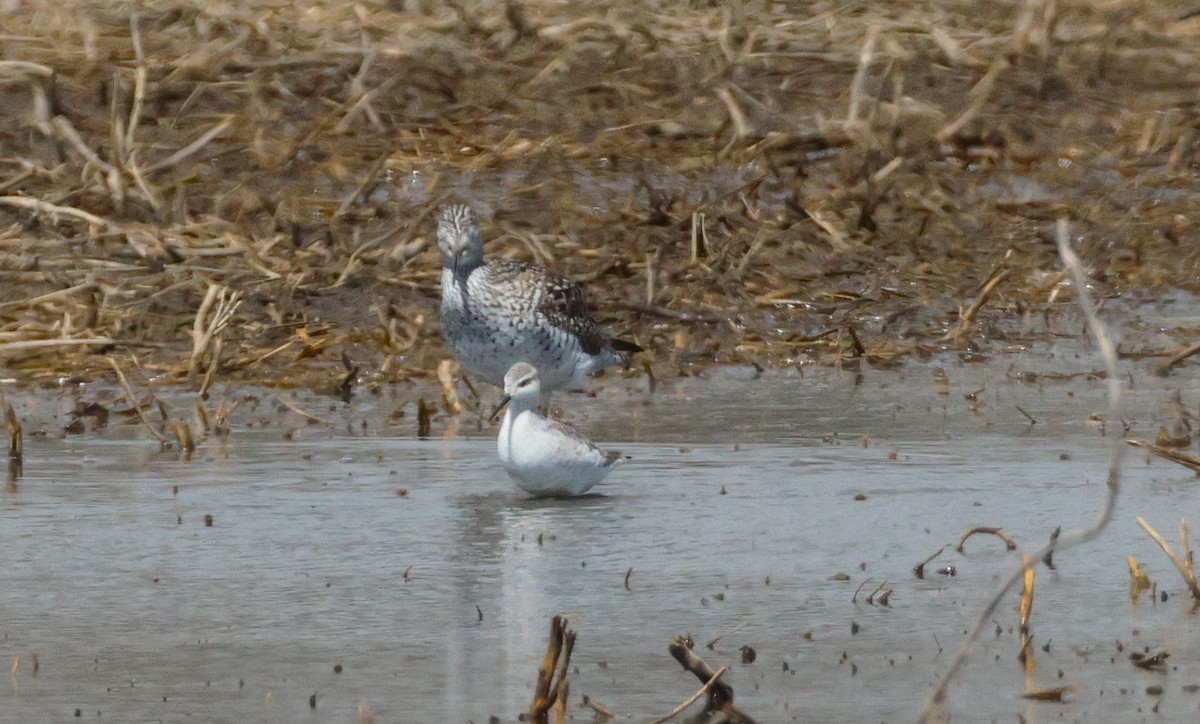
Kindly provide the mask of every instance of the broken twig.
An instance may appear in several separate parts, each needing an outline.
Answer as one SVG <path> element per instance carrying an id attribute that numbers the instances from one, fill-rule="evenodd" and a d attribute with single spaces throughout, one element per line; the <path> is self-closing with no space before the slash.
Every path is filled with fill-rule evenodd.
<path id="1" fill-rule="evenodd" d="M 1181 465 L 1188 468 L 1200 476 L 1200 458 L 1168 448 L 1159 445 L 1137 440 L 1126 440 L 1126 443 L 1132 446 L 1143 448 L 1152 454 Z"/>
<path id="2" fill-rule="evenodd" d="M 705 711 L 720 711 L 726 716 L 728 721 L 734 724 L 753 724 L 753 720 L 733 705 L 734 693 L 732 687 L 720 680 L 719 674 L 690 648 L 690 639 L 682 636 L 676 636 L 668 648 L 669 652 L 685 669 L 693 674 L 706 688 L 708 696 Z"/>

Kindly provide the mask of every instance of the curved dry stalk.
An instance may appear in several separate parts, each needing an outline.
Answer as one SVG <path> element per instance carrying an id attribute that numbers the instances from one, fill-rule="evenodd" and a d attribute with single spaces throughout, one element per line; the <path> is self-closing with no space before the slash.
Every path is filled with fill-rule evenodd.
<path id="1" fill-rule="evenodd" d="M 1111 520 L 1120 487 L 1121 463 L 1126 446 L 1119 438 L 1114 437 L 1111 447 L 1105 494 L 1101 509 L 1093 523 L 1084 529 L 1049 544 L 1033 554 L 1005 579 L 982 610 L 975 624 L 927 698 L 919 717 L 919 722 L 929 722 L 944 700 L 947 688 L 965 662 L 975 641 L 1009 591 L 1023 578 L 1025 571 L 1051 550 L 1060 550 L 1088 541 L 1100 533 Z M 1069 272 L 1076 290 L 1078 303 L 1087 321 L 1087 329 L 1099 349 L 1105 363 L 1109 405 L 1108 418 L 1114 420 L 1120 418 L 1122 388 L 1118 375 L 1115 348 L 1104 325 L 1099 318 L 1088 288 L 1088 279 L 1080 260 L 1070 245 L 1068 221 L 1064 218 L 1059 218 L 1056 231 L 1056 242 L 1063 264 Z"/>
<path id="2" fill-rule="evenodd" d="M 1018 547 L 1017 543 L 1010 537 L 1000 527 L 984 526 L 977 526 L 963 533 L 955 549 L 960 554 L 964 554 L 964 545 L 967 540 L 974 535 L 979 534 L 989 534 L 994 535 L 1002 539 L 1005 543 L 1007 550 L 1012 551 Z"/>
<path id="3" fill-rule="evenodd" d="M 48 79 L 53 78 L 55 74 L 53 69 L 45 65 L 33 62 L 26 61 L 4 60 L 0 62 L 0 72 L 20 74 L 33 75 Z"/>
<path id="4" fill-rule="evenodd" d="M 89 147 L 70 120 L 64 116 L 56 116 L 50 121 L 53 127 L 65 142 L 71 145 L 86 162 L 94 166 L 108 175 L 118 174 L 119 172 L 115 166 L 100 158 L 96 151 Z"/>

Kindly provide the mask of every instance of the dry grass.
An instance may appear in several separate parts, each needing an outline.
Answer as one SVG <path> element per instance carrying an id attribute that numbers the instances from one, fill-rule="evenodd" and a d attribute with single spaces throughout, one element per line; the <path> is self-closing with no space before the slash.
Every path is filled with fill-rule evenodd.
<path id="1" fill-rule="evenodd" d="M 1106 292 L 1200 288 L 1200 254 L 1194 210 L 1200 24 L 1167 2 L 978 2 L 937 9 L 923 3 L 768 3 L 470 2 L 29 2 L 1 11 L 0 128 L 0 363 L 26 377 L 105 374 L 107 354 L 136 355 L 141 364 L 199 384 L 229 378 L 322 386 L 342 377 L 344 352 L 373 383 L 434 374 L 444 351 L 437 326 L 438 260 L 430 247 L 430 209 L 453 196 L 481 209 L 494 253 L 540 259 L 587 283 L 608 324 L 650 348 L 658 364 L 752 363 L 766 365 L 857 356 L 877 365 L 947 347 L 970 352 L 994 342 L 1049 337 L 1048 298 L 1061 280 L 1053 243 L 1053 219 L 1069 214 L 1085 260 Z M 211 288 L 233 300 L 221 325 L 203 307 Z"/>

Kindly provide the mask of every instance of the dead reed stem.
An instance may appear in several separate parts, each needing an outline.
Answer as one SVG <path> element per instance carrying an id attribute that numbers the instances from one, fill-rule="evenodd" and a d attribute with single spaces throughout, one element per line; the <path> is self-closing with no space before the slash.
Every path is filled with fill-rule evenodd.
<path id="1" fill-rule="evenodd" d="M 1200 475 L 1200 458 L 1175 450 L 1154 444 L 1136 440 L 1126 440 L 1127 444 L 1144 449 L 1152 454 L 1186 467 L 1198 475 Z"/>
<path id="2" fill-rule="evenodd" d="M 732 94 L 727 88 L 719 88 L 715 90 L 717 96 L 725 106 L 734 129 L 734 140 L 739 140 L 751 135 L 754 130 L 746 116 L 737 103 Z"/>
<path id="3" fill-rule="evenodd" d="M 8 456 L 9 460 L 20 464 L 23 460 L 23 428 L 18 420 L 12 407 L 9 403 L 4 402 L 4 410 L 6 430 L 9 437 Z"/>
<path id="4" fill-rule="evenodd" d="M 1036 578 L 1036 568 L 1031 556 L 1024 555 L 1022 560 L 1024 568 L 1023 583 L 1019 611 L 1019 622 L 1020 630 L 1024 638 L 1022 649 L 1027 649 L 1030 630 L 1030 620 L 1034 597 L 1034 590 Z"/>
<path id="5" fill-rule="evenodd" d="M 1171 561 L 1186 583 L 1194 599 L 1200 602 L 1200 584 L 1198 584 L 1194 568 L 1193 555 L 1189 542 L 1188 527 L 1185 520 L 1181 520 L 1179 525 L 1182 544 L 1182 556 L 1176 553 L 1163 536 L 1139 515 L 1136 519 L 1138 523 L 1159 546 Z"/>
<path id="6" fill-rule="evenodd" d="M 93 281 L 88 281 L 68 288 L 40 295 L 29 299 L 19 300 L 4 303 L 0 303 L 0 310 L 30 307 L 46 302 L 70 296 L 77 293 L 90 292 L 97 289 L 97 285 Z"/>
<path id="7" fill-rule="evenodd" d="M 1196 354 L 1200 352 L 1200 343 L 1197 343 L 1183 348 L 1170 356 L 1167 360 L 1163 361 L 1161 368 L 1165 371 Z"/>
<path id="8" fill-rule="evenodd" d="M 194 141 L 161 161 L 147 166 L 143 171 L 147 174 L 153 174 L 176 166 L 200 151 L 218 136 L 230 129 L 234 123 L 233 117 L 223 120 L 211 128 Z"/>
<path id="9" fill-rule="evenodd" d="M 958 133 L 971 121 L 979 115 L 990 100 L 1001 74 L 1011 66 L 1008 60 L 1002 55 L 998 55 L 993 61 L 988 70 L 970 91 L 971 103 L 960 115 L 937 132 L 937 141 L 944 143 L 951 139 Z"/>
<path id="10" fill-rule="evenodd" d="M 181 422 L 172 419 L 170 423 L 178 444 L 180 452 L 188 456 L 195 451 L 196 447 L 195 442 L 190 425 L 185 422 Z"/>
<path id="11" fill-rule="evenodd" d="M 141 405 L 131 387 L 122 370 L 114 358 L 108 357 L 107 361 L 115 372 L 130 404 L 147 430 L 164 446 L 169 444 L 168 438 L 152 425 L 146 417 Z"/>
<path id="12" fill-rule="evenodd" d="M 443 404 L 448 411 L 454 414 L 460 414 L 464 408 L 456 387 L 455 381 L 460 366 L 455 360 L 445 359 L 438 364 L 437 373 L 438 380 L 442 390 Z"/>
<path id="13" fill-rule="evenodd" d="M 1009 276 L 1011 269 L 1001 267 L 994 271 L 985 282 L 971 306 L 964 312 L 960 313 L 959 325 L 953 330 L 945 335 L 941 341 L 950 341 L 960 339 L 970 330 L 978 313 L 986 302 L 997 285 Z"/>
<path id="14" fill-rule="evenodd" d="M 221 285 L 210 283 L 193 321 L 192 335 L 193 347 L 188 369 L 189 379 L 194 379 L 206 357 L 211 368 L 215 368 L 219 361 L 219 336 L 224 331 L 241 302 L 241 293 Z"/>
<path id="15" fill-rule="evenodd" d="M 0 205 L 28 210 L 49 218 L 52 222 L 57 223 L 60 217 L 67 217 L 83 221 L 112 233 L 122 233 L 121 227 L 113 222 L 77 208 L 54 204 L 36 199 L 22 196 L 1 196 Z"/>
<path id="16" fill-rule="evenodd" d="M 860 116 L 865 95 L 865 87 L 868 70 L 874 59 L 876 46 L 882 29 L 880 24 L 876 23 L 868 27 L 859 55 L 858 65 L 850 87 L 850 98 L 846 125 L 848 129 L 858 122 Z"/>
<path id="17" fill-rule="evenodd" d="M 690 262 L 695 264 L 702 258 L 707 256 L 707 251 L 709 243 L 705 222 L 705 214 L 700 212 L 695 212 L 692 214 L 691 235 L 691 242 L 690 246 L 691 252 Z"/>
<path id="18" fill-rule="evenodd" d="M 584 694 L 583 699 L 583 703 L 591 709 L 598 715 L 607 719 L 614 719 L 618 716 L 614 712 L 599 702 Z"/>
<path id="19" fill-rule="evenodd" d="M 105 337 L 89 338 L 45 339 L 28 340 L 0 343 L 0 353 L 24 351 L 45 348 L 81 346 L 109 346 L 118 344 L 117 340 Z"/>
<path id="20" fill-rule="evenodd" d="M 1020 603 L 1020 620 L 1019 629 L 1021 644 L 1018 660 L 1022 663 L 1024 674 L 1024 690 L 1022 697 L 1033 700 L 1059 700 L 1066 691 L 1073 690 L 1070 686 L 1051 689 L 1039 689 L 1035 682 L 1036 665 L 1030 621 L 1031 619 L 1036 578 L 1036 569 L 1032 556 L 1024 555 L 1023 560 L 1025 567 Z"/>
<path id="21" fill-rule="evenodd" d="M 12 406 L 6 399 L 2 390 L 0 390 L 0 405 L 3 409 L 5 421 L 5 428 L 9 438 L 8 453 L 8 480 L 11 484 L 23 475 L 23 429 Z"/>
<path id="22" fill-rule="evenodd" d="M 430 436 L 431 432 L 432 414 L 435 408 L 427 404 L 424 398 L 420 397 L 417 402 L 417 436 L 420 438 L 426 438 Z"/>
<path id="23" fill-rule="evenodd" d="M 316 416 L 307 412 L 281 397 L 277 396 L 274 399 L 282 406 L 292 412 L 306 419 L 311 424 L 326 426 L 328 423 Z M 234 406 L 234 410 L 237 405 L 244 401 L 245 397 L 243 400 L 239 400 Z"/>
<path id="24" fill-rule="evenodd" d="M 1115 420 L 1120 419 L 1122 391 L 1117 365 L 1116 351 L 1104 325 L 1099 318 L 1089 292 L 1087 275 L 1079 258 L 1071 247 L 1069 225 L 1065 218 L 1059 218 L 1056 231 L 1056 241 L 1061 260 L 1070 274 L 1077 297 L 1077 302 L 1087 321 L 1087 328 L 1105 363 L 1108 403 L 1108 419 Z M 966 638 L 929 694 L 918 719 L 926 723 L 937 713 L 944 713 L 942 708 L 948 686 L 964 664 L 976 639 L 993 616 L 1000 603 L 1032 563 L 1024 563 L 1006 578 L 985 605 Z M 1030 560 L 1035 561 L 1051 550 L 1061 550 L 1091 540 L 1105 528 L 1111 519 L 1120 488 L 1121 463 L 1126 446 L 1115 437 L 1111 446 L 1104 498 L 1095 521 L 1084 529 L 1052 542 L 1032 555 Z"/>
<path id="25" fill-rule="evenodd" d="M 556 709 L 556 721 L 561 721 L 564 716 L 565 706 L 569 688 L 567 673 L 571 654 L 576 638 L 576 633 L 568 629 L 565 617 L 556 615 L 552 618 L 546 654 L 539 669 L 534 698 L 531 704 L 528 721 L 538 724 L 549 724 L 549 714 Z"/>

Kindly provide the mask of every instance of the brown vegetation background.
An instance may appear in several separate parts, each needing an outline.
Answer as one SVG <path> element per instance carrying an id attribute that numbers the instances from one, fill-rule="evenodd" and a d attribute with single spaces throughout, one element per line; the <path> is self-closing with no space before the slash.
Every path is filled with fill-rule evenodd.
<path id="1" fill-rule="evenodd" d="M 152 374 L 319 385 L 356 366 L 372 382 L 431 375 L 445 353 L 437 323 L 439 260 L 431 244 L 435 208 L 449 199 L 473 203 L 483 217 L 489 253 L 541 261 L 585 284 L 603 322 L 640 342 L 657 370 L 716 363 L 773 364 L 861 357 L 878 364 L 948 348 L 973 354 L 1083 330 L 1057 316 L 1067 285 L 1052 244 L 1055 220 L 1065 214 L 1102 294 L 1138 300 L 1200 290 L 1200 246 L 1195 229 L 1200 19 L 1173 2 L 512 2 L 11 2 L 0 4 L 0 364 L 20 379 L 111 374 L 106 355 L 135 361 Z M 1169 329 L 1183 343 L 1196 329 Z"/>

